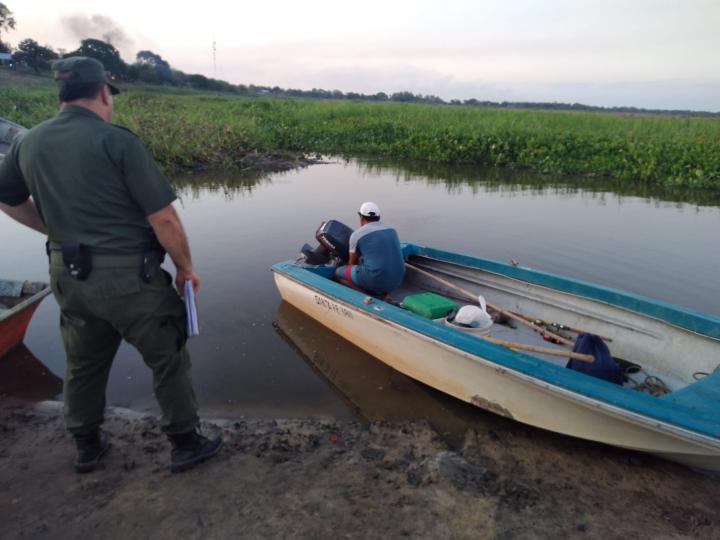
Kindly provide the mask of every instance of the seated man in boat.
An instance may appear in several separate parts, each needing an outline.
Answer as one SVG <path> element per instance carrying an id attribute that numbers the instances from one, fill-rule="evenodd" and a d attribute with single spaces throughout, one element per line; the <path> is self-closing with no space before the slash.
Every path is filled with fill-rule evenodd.
<path id="1" fill-rule="evenodd" d="M 349 264 L 337 268 L 335 276 L 340 282 L 357 289 L 366 291 L 373 295 L 385 298 L 389 297 L 389 293 L 400 285 L 403 281 L 405 268 L 398 235 L 395 229 L 391 226 L 381 222 L 379 206 L 372 202 L 364 202 L 360 208 L 359 213 L 361 227 L 351 234 L 349 245 Z"/>

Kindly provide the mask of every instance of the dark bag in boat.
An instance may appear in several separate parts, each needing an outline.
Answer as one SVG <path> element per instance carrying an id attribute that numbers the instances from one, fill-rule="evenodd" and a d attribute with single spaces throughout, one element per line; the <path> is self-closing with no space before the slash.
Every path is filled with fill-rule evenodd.
<path id="1" fill-rule="evenodd" d="M 573 352 L 592 355 L 594 359 L 593 363 L 570 359 L 566 365 L 567 368 L 598 378 L 617 384 L 621 385 L 623 380 L 622 371 L 611 355 L 609 350 L 604 341 L 597 335 L 586 333 L 581 333 L 578 337 L 573 348 Z"/>

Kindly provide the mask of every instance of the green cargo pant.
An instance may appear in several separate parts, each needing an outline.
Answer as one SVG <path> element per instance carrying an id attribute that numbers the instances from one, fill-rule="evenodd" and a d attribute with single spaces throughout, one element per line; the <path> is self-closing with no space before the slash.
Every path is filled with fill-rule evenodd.
<path id="1" fill-rule="evenodd" d="M 191 362 L 186 346 L 186 320 L 184 304 L 172 286 L 170 276 L 164 271 L 159 271 L 149 284 L 140 278 L 140 255 L 93 255 L 93 271 L 85 281 L 77 281 L 63 265 L 61 254 L 53 250 L 50 262 L 51 287 L 61 310 L 60 327 L 67 358 L 67 366 L 64 384 L 66 425 L 71 434 L 80 435 L 96 429 L 104 421 L 105 391 L 113 359 L 122 340 L 126 340 L 140 352 L 146 365 L 152 370 L 154 392 L 162 411 L 162 429 L 168 434 L 189 432 L 198 425 L 197 406 L 191 378 Z"/>

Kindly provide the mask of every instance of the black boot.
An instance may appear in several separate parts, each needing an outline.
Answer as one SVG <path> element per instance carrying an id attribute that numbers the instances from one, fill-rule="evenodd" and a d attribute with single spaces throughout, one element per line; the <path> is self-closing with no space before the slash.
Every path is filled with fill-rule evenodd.
<path id="1" fill-rule="evenodd" d="M 74 437 L 76 445 L 77 453 L 74 463 L 76 473 L 82 474 L 94 471 L 103 456 L 107 451 L 109 447 L 106 435 L 98 429 L 88 434 L 76 435 Z"/>
<path id="2" fill-rule="evenodd" d="M 216 455 L 222 447 L 222 442 L 221 438 L 209 439 L 199 434 L 196 430 L 180 434 L 169 434 L 168 436 L 173 447 L 171 455 L 171 472 L 176 473 L 185 471 L 193 467 L 199 463 Z"/>

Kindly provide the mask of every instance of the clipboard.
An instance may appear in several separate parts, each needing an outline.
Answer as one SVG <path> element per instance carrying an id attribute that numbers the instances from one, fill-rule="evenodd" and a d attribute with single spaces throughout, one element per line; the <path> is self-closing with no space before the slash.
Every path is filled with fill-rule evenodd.
<path id="1" fill-rule="evenodd" d="M 187 336 L 190 337 L 199 335 L 198 317 L 197 312 L 194 291 L 192 281 L 186 279 L 184 287 L 184 297 L 186 310 L 187 328 Z"/>

